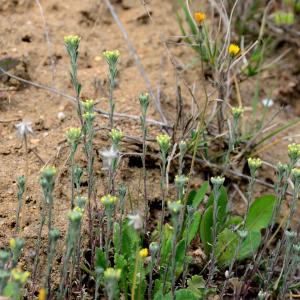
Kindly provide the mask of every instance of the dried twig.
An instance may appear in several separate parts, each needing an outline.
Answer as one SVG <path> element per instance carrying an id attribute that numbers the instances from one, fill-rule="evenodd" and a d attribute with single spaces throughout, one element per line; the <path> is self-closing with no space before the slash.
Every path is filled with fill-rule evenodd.
<path id="1" fill-rule="evenodd" d="M 70 100 L 71 103 L 75 105 L 76 98 L 56 89 L 45 85 L 30 81 L 17 76 L 5 71 L 4 69 L 0 67 L 0 72 L 2 72 L 6 75 L 17 80 L 22 82 L 40 89 L 42 89 L 61 96 L 69 100 Z M 146 122 L 151 125 L 154 125 L 163 127 L 171 129 L 172 127 L 171 125 L 158 121 L 150 119 L 146 119 Z M 114 117 L 119 118 L 126 118 L 134 120 L 140 120 L 140 116 L 131 115 L 123 113 L 116 113 L 115 112 Z M 99 109 L 95 109 L 95 113 L 96 112 L 104 116 L 104 117 L 108 117 L 109 113 L 104 111 L 104 110 Z"/>

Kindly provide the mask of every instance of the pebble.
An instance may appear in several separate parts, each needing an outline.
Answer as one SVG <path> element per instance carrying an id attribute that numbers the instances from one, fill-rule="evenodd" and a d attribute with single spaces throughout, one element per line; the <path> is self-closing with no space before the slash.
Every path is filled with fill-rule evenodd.
<path id="1" fill-rule="evenodd" d="M 60 121 L 64 121 L 64 120 L 66 117 L 65 113 L 61 111 L 59 112 L 58 112 L 57 116 Z"/>
<path id="2" fill-rule="evenodd" d="M 37 145 L 40 141 L 40 139 L 30 139 L 30 143 L 34 145 Z"/>
<path id="3" fill-rule="evenodd" d="M 102 57 L 100 56 L 95 56 L 94 59 L 97 63 L 98 62 L 102 60 Z"/>

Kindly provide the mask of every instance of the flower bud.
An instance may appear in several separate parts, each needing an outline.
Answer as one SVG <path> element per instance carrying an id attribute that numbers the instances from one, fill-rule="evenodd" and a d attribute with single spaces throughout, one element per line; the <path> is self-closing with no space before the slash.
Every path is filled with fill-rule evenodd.
<path id="1" fill-rule="evenodd" d="M 171 146 L 171 137 L 169 135 L 165 134 L 161 134 L 156 137 L 157 142 L 159 145 L 161 151 L 165 153 L 167 153 L 169 150 Z"/>

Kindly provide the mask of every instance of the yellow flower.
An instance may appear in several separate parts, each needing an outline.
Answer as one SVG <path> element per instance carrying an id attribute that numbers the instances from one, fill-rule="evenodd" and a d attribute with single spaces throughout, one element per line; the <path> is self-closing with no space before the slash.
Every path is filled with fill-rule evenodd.
<path id="1" fill-rule="evenodd" d="M 13 238 L 11 238 L 9 242 L 9 247 L 10 245 L 11 250 L 14 250 L 16 246 L 16 240 Z"/>
<path id="2" fill-rule="evenodd" d="M 199 11 L 198 13 L 197 11 L 194 15 L 194 17 L 196 21 L 197 25 L 201 25 L 206 18 L 206 17 L 205 13 Z"/>
<path id="3" fill-rule="evenodd" d="M 46 300 L 47 292 L 46 294 L 46 289 L 45 288 L 41 288 L 39 291 L 39 293 L 38 300 Z"/>
<path id="4" fill-rule="evenodd" d="M 103 205 L 105 206 L 109 206 L 113 204 L 117 201 L 117 197 L 115 196 L 109 195 L 111 194 L 108 194 L 102 197 L 101 198 L 100 200 Z"/>
<path id="5" fill-rule="evenodd" d="M 230 44 L 228 50 L 229 54 L 232 56 L 236 56 L 238 55 L 240 51 L 240 47 L 238 45 L 234 44 Z"/>
<path id="6" fill-rule="evenodd" d="M 78 47 L 80 41 L 80 37 L 77 35 L 67 35 L 69 36 L 65 36 L 64 39 L 65 44 L 72 47 Z"/>
<path id="7" fill-rule="evenodd" d="M 145 249 L 141 249 L 139 252 L 139 256 L 142 258 L 146 258 L 147 257 L 149 253 L 147 248 L 143 248 Z"/>
<path id="8" fill-rule="evenodd" d="M 18 267 L 13 269 L 12 268 L 11 275 L 14 280 L 19 282 L 23 284 L 25 283 L 30 275 L 30 272 L 26 271 L 24 272 L 19 268 Z"/>

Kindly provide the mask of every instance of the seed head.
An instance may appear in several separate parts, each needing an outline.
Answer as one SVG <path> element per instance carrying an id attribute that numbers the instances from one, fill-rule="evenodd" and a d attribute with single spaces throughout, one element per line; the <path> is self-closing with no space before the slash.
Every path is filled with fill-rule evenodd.
<path id="1" fill-rule="evenodd" d="M 22 140 L 26 138 L 28 134 L 33 134 L 33 131 L 31 126 L 33 122 L 23 121 L 22 122 L 15 125 L 15 126 L 17 129 L 17 133 L 20 138 Z"/>
<path id="2" fill-rule="evenodd" d="M 238 45 L 234 44 L 230 44 L 228 48 L 229 55 L 233 57 L 237 56 L 240 52 L 240 47 Z"/>
<path id="3" fill-rule="evenodd" d="M 100 155 L 102 156 L 103 164 L 103 168 L 106 169 L 110 169 L 112 167 L 112 163 L 119 157 L 119 153 L 115 146 L 113 144 L 109 150 L 106 150 L 100 151 Z"/>
<path id="4" fill-rule="evenodd" d="M 129 226 L 134 226 L 132 227 L 136 230 L 139 230 L 143 228 L 143 221 L 141 215 L 138 213 L 134 214 L 132 214 L 128 215 L 129 222 L 128 223 Z"/>

